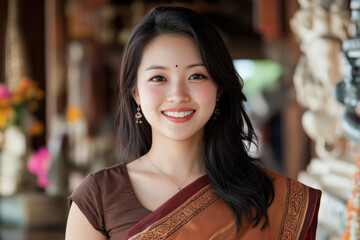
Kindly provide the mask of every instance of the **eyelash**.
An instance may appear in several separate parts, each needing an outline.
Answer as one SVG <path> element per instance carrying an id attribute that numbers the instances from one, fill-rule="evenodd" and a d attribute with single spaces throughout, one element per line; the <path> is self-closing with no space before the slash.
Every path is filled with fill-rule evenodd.
<path id="1" fill-rule="evenodd" d="M 190 79 L 194 76 L 197 76 L 199 78 L 196 78 L 196 80 L 201 79 L 206 79 L 206 76 L 205 76 L 201 74 L 195 74 L 191 75 L 189 79 L 194 80 L 194 79 Z"/>
<path id="2" fill-rule="evenodd" d="M 151 78 L 150 81 L 155 82 L 163 82 L 164 79 L 165 81 L 165 78 L 161 76 L 155 76 Z M 154 79 L 159 79 L 159 78 L 163 79 L 161 81 L 157 80 Z"/>
<path id="3" fill-rule="evenodd" d="M 201 74 L 194 74 L 190 76 L 189 79 L 189 80 L 193 80 L 206 79 L 207 77 Z M 155 82 L 162 82 L 167 79 L 163 78 L 165 77 L 160 76 L 155 76 L 151 78 L 150 81 Z M 193 76 L 197 76 L 199 78 L 192 78 Z M 155 80 L 156 79 L 158 80 Z M 160 79 L 162 80 L 159 80 Z"/>

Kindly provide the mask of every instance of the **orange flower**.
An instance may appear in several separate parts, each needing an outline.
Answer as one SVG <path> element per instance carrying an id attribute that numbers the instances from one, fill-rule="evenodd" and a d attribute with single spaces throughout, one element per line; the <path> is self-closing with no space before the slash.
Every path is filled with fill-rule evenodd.
<path id="1" fill-rule="evenodd" d="M 35 97 L 36 93 L 36 91 L 37 89 L 33 87 L 31 87 L 27 89 L 25 93 L 25 98 L 27 99 L 31 99 Z"/>
<path id="2" fill-rule="evenodd" d="M 0 108 L 0 129 L 4 129 L 6 127 L 13 121 L 15 116 L 14 109 L 10 107 L 6 107 L 8 108 Z"/>
<path id="3" fill-rule="evenodd" d="M 15 93 L 14 95 L 13 93 L 12 100 L 11 98 L 13 104 L 16 105 L 20 105 L 24 100 L 23 96 L 21 94 L 17 93 Z"/>
<path id="4" fill-rule="evenodd" d="M 7 119 L 6 118 L 0 110 L 0 130 L 4 129 L 6 127 L 7 123 Z"/>
<path id="5" fill-rule="evenodd" d="M 22 96 L 23 99 L 29 99 L 34 98 L 37 90 L 37 83 L 29 78 L 27 77 L 22 77 L 20 81 L 18 87 L 15 92 L 14 94 L 16 94 Z"/>
<path id="6" fill-rule="evenodd" d="M 73 122 L 77 120 L 82 118 L 83 116 L 83 112 L 81 108 L 73 106 L 69 106 L 67 109 L 67 121 L 69 122 Z"/>
<path id="7" fill-rule="evenodd" d="M 20 81 L 18 86 L 17 91 L 23 91 L 27 89 L 31 85 L 32 81 L 29 77 L 22 77 Z"/>
<path id="8" fill-rule="evenodd" d="M 8 99 L 0 99 L 0 108 L 6 108 L 10 106 L 10 100 Z"/>
<path id="9" fill-rule="evenodd" d="M 35 122 L 30 126 L 28 130 L 28 134 L 31 136 L 40 136 L 44 131 L 44 124 L 42 122 L 38 121 Z"/>

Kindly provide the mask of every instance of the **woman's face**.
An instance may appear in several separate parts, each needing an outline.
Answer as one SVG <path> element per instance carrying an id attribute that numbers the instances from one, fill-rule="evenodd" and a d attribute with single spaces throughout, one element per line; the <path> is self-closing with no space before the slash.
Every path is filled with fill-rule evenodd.
<path id="1" fill-rule="evenodd" d="M 199 134 L 203 134 L 203 130 L 206 123 L 212 115 L 215 107 L 217 95 L 217 86 L 211 78 L 204 65 L 197 46 L 191 37 L 184 35 L 166 35 L 164 34 L 157 37 L 146 46 L 143 53 L 142 59 L 137 72 L 137 88 L 134 94 L 134 98 L 141 107 L 143 113 L 152 128 L 153 137 L 164 137 L 175 140 L 186 140 Z"/>

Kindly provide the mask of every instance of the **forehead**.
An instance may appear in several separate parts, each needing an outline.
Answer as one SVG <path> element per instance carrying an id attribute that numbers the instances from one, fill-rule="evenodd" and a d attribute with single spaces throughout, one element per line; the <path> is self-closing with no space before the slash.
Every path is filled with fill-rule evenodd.
<path id="1" fill-rule="evenodd" d="M 182 34 L 183 35 L 178 35 L 162 34 L 153 39 L 144 49 L 140 66 L 147 64 L 167 64 L 165 65 L 174 64 L 184 64 L 189 61 L 202 62 L 201 56 L 197 46 L 194 39 L 190 36 Z"/>

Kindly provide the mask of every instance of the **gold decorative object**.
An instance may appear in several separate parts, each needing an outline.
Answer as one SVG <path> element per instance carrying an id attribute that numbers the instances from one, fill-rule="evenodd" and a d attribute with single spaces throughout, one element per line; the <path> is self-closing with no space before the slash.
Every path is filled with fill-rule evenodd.
<path id="1" fill-rule="evenodd" d="M 6 31 L 5 44 L 5 82 L 8 87 L 11 91 L 15 91 L 19 83 L 20 79 L 24 76 L 29 76 L 29 69 L 27 63 L 27 56 L 24 42 L 24 38 L 19 24 L 18 4 L 18 0 L 8 0 L 8 15 Z"/>

